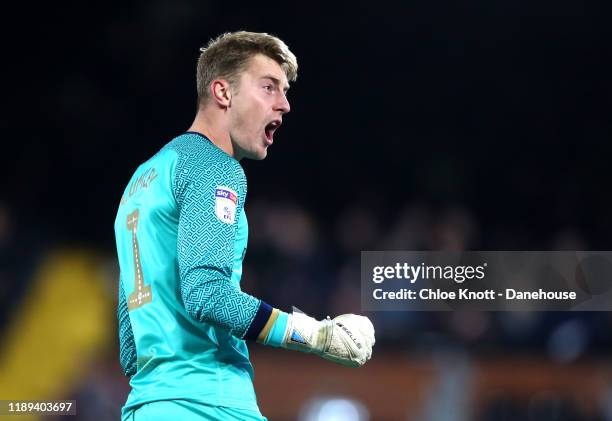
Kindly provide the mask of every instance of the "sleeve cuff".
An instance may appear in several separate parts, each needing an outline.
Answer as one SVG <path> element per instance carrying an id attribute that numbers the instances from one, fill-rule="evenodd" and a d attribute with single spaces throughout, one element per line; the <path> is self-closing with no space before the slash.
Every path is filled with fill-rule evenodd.
<path id="1" fill-rule="evenodd" d="M 248 340 L 256 340 L 268 322 L 273 312 L 273 308 L 262 300 L 252 322 L 244 336 L 243 339 Z"/>

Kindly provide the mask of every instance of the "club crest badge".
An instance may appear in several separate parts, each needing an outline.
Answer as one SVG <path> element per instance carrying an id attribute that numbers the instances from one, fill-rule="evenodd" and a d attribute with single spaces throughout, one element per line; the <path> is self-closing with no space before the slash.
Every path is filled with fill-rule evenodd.
<path id="1" fill-rule="evenodd" d="M 222 222 L 228 224 L 233 224 L 235 221 L 237 205 L 238 205 L 238 195 L 231 189 L 224 186 L 218 186 L 215 190 L 215 213 L 217 218 Z"/>

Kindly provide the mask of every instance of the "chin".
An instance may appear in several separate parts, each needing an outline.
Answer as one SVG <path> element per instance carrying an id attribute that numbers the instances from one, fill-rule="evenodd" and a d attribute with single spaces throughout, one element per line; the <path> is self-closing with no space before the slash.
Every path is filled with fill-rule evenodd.
<path id="1" fill-rule="evenodd" d="M 268 148 L 266 147 L 264 147 L 255 151 L 254 151 L 253 155 L 255 155 L 253 159 L 258 160 L 264 160 L 267 156 L 268 152 Z"/>
<path id="2" fill-rule="evenodd" d="M 253 160 L 264 160 L 267 156 L 267 151 L 268 150 L 264 149 L 262 150 L 254 151 L 245 156 L 245 158 Z"/>

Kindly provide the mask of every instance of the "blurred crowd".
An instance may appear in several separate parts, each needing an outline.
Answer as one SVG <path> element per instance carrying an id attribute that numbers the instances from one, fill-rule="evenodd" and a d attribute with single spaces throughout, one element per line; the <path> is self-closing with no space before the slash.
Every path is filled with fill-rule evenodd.
<path id="1" fill-rule="evenodd" d="M 492 232 L 481 227 L 468 209 L 462 206 L 438 207 L 425 203 L 411 203 L 399 208 L 395 214 L 380 214 L 365 201 L 348 204 L 333 220 L 327 220 L 292 201 L 254 197 L 247 204 L 250 232 L 242 283 L 242 289 L 287 311 L 294 305 L 318 318 L 349 312 L 360 313 L 360 251 L 369 250 L 477 250 L 494 243 L 510 245 L 522 243 L 519 232 Z M 469 417 L 452 410 L 469 382 L 469 369 L 470 360 L 481 358 L 523 356 L 550 361 L 560 366 L 605 358 L 612 342 L 610 336 L 612 317 L 606 312 L 373 312 L 368 315 L 372 318 L 377 334 L 376 353 L 390 351 L 422 356 L 439 354 L 461 356 L 462 365 L 441 363 L 436 384 L 440 390 L 426 399 L 419 420 L 553 420 L 612 419 L 612 410 L 605 407 L 605 399 L 597 413 L 586 416 L 581 405 L 570 397 L 559 395 L 536 396 L 534 401 L 523 402 L 501 393 Z M 2 260 L 0 290 L 0 310 L 4 329 L 11 321 L 11 316 L 28 292 L 28 283 L 42 258 L 55 248 L 67 246 L 36 235 L 24 220 L 17 224 L 18 218 L 5 203 L 0 208 L 0 243 Z M 107 352 L 92 365 L 71 394 L 84 408 L 79 419 L 113 419 L 129 388 L 118 367 L 116 344 L 112 344 Z M 587 250 L 588 242 L 578 231 L 570 227 L 555 234 L 549 241 L 549 250 Z M 105 288 L 114 299 L 117 267 L 112 249 L 85 244 L 74 244 L 70 246 L 92 249 L 105 259 L 108 271 Z M 312 414 L 303 416 L 303 420 L 335 418 L 313 418 Z"/>
<path id="2" fill-rule="evenodd" d="M 248 205 L 247 210 L 251 229 L 245 267 L 243 288 L 289 311 L 293 304 L 318 317 L 360 311 L 360 252 L 371 250 L 484 250 L 483 245 L 504 244 L 514 249 L 525 242 L 518 232 L 485 232 L 466 208 L 461 206 L 438 208 L 423 203 L 405 205 L 394 215 L 381 215 L 364 204 L 350 204 L 332 221 L 322 221 L 304 208 L 290 202 L 273 202 L 255 198 Z M 439 312 L 376 312 L 371 315 L 377 327 L 377 337 L 382 345 L 405 345 L 414 350 L 425 349 L 437 340 L 483 353 L 496 353 L 501 347 L 506 352 L 537 351 L 559 361 L 566 362 L 607 351 L 611 343 L 610 329 L 612 318 L 608 313 L 552 312 Z M 549 241 L 547 250 L 588 250 L 588 244 L 579 232 L 569 227 L 558 232 Z"/>

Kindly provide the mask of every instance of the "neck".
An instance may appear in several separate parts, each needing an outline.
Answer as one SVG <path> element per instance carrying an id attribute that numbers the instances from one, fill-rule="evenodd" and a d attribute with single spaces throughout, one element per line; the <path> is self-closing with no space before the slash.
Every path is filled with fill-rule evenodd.
<path id="1" fill-rule="evenodd" d="M 223 114 L 223 110 L 213 110 L 208 107 L 199 108 L 194 120 L 188 131 L 200 133 L 207 137 L 212 143 L 229 155 L 236 158 L 234 149 L 224 115 Z"/>

